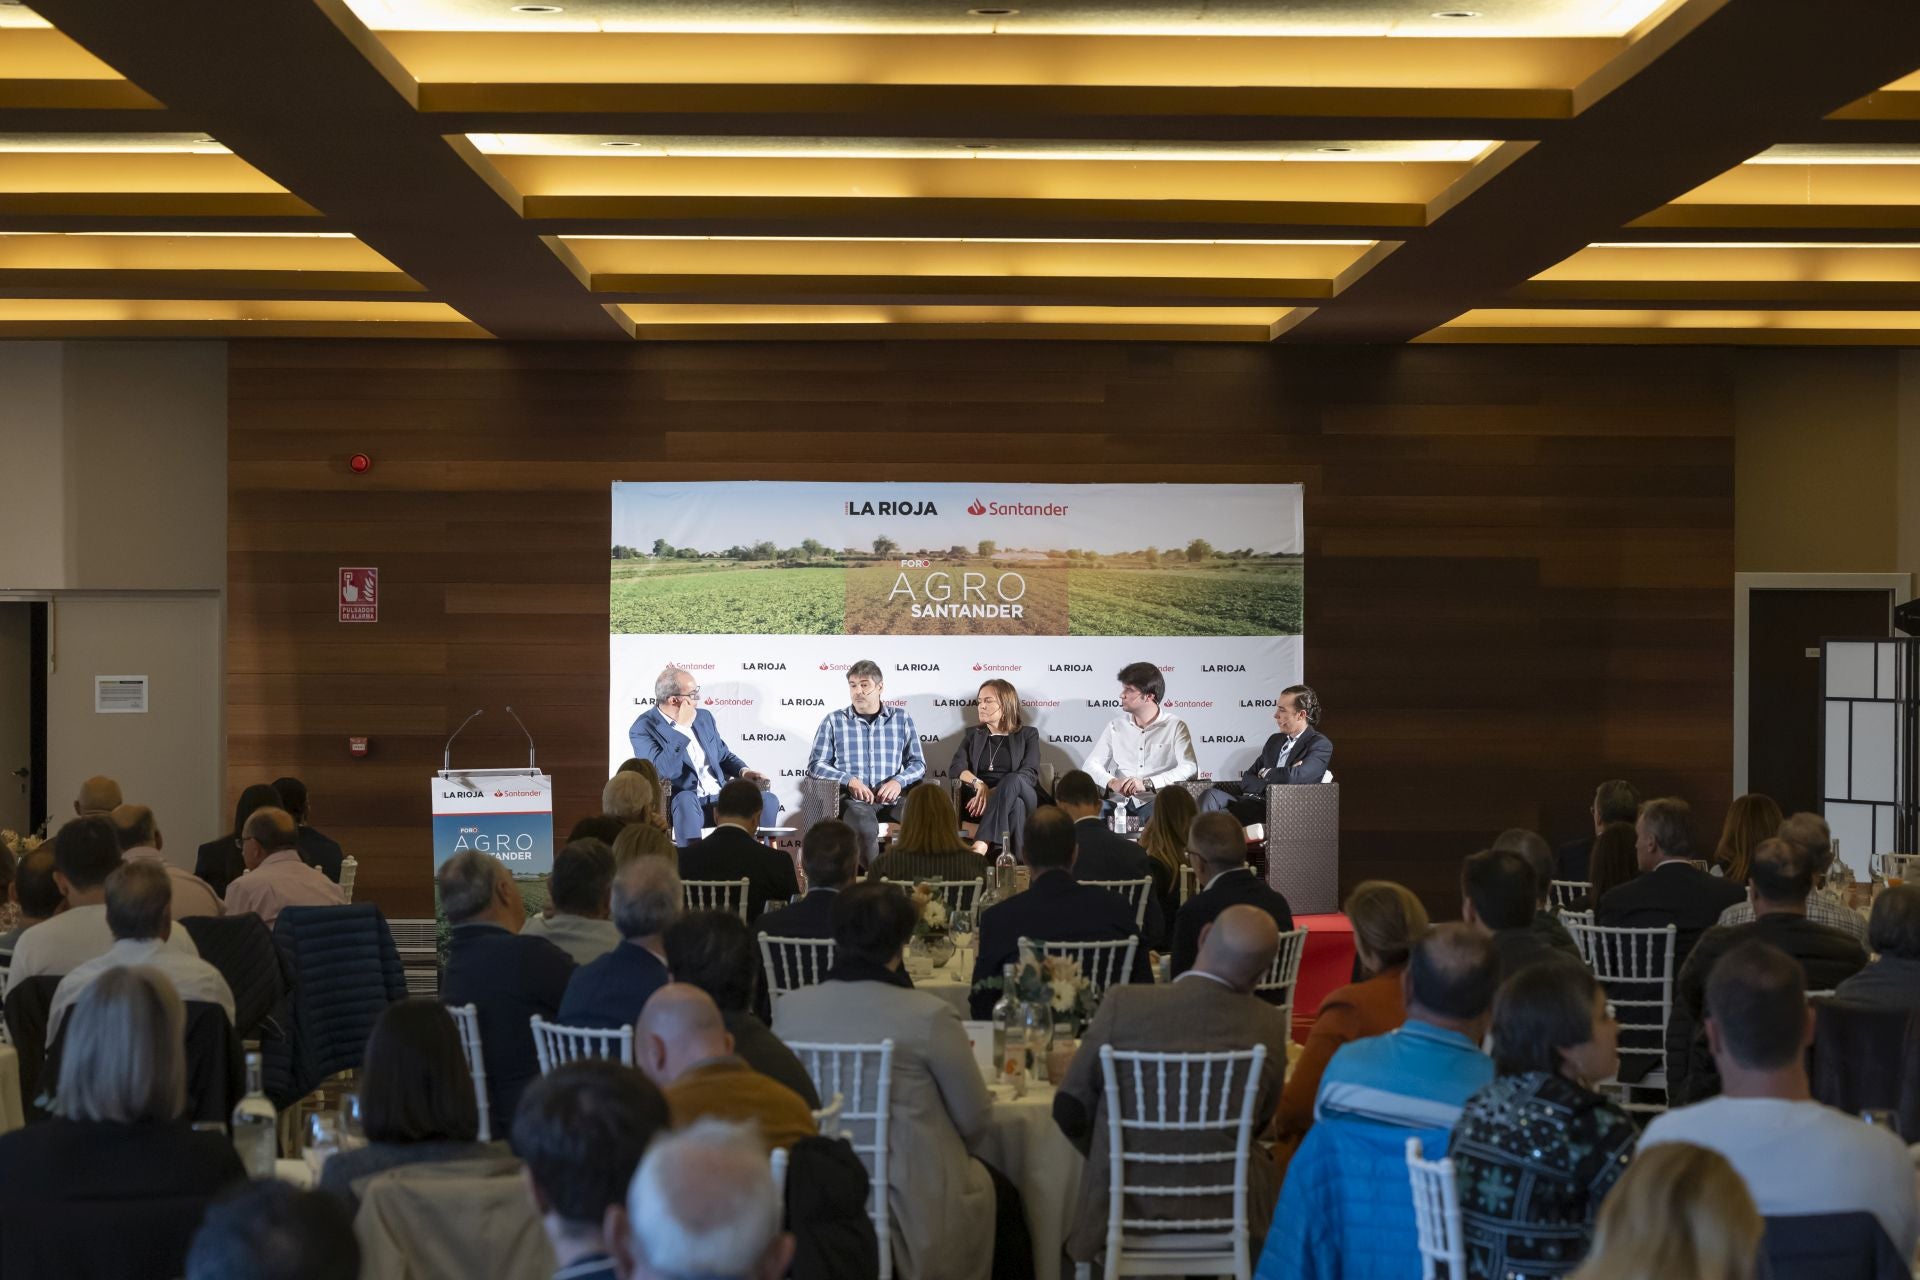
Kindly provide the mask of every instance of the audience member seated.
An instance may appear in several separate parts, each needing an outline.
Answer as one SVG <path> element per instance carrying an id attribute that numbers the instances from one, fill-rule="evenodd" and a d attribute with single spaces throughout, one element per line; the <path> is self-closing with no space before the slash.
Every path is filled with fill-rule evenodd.
<path id="1" fill-rule="evenodd" d="M 0 957 L 9 961 L 22 936 L 28 929 L 40 924 L 65 910 L 66 904 L 57 878 L 53 842 L 44 843 L 18 860 L 10 893 L 19 910 L 16 925 L 0 938 Z"/>
<path id="2" fill-rule="evenodd" d="M 87 961 L 106 955 L 116 942 L 107 919 L 105 881 L 122 863 L 118 840 L 111 822 L 103 816 L 89 816 L 68 821 L 52 841 L 55 866 L 54 875 L 67 905 L 66 909 L 25 931 L 16 942 L 8 974 L 8 989 L 31 977 L 46 975 L 63 976 Z M 169 931 L 165 945 L 187 956 L 198 957 L 198 951 L 185 929 Z"/>
<path id="3" fill-rule="evenodd" d="M 1151 883 L 1141 945 L 1156 950 L 1165 948 L 1167 927 L 1177 906 L 1178 870 L 1184 863 L 1184 833 L 1198 809 L 1175 800 L 1174 789 L 1159 797 L 1139 844 L 1114 832 L 1101 818 L 1102 791 L 1084 771 L 1074 770 L 1061 777 L 1056 785 L 1056 803 L 1074 822 L 1075 856 L 1071 870 L 1076 881 L 1119 881 L 1148 879 Z M 1170 849 L 1162 836 L 1176 827 L 1180 833 L 1178 844 Z"/>
<path id="4" fill-rule="evenodd" d="M 657 990 L 643 1009 L 636 1032 L 636 1056 L 643 1071 L 662 1089 L 677 1129 L 708 1117 L 754 1125 L 767 1151 L 787 1147 L 818 1132 L 809 1108 L 800 1094 L 754 1069 L 735 1052 L 734 1042 L 714 1001 L 703 991 L 689 984 L 672 983 Z"/>
<path id="5" fill-rule="evenodd" d="M 520 936 L 527 912 L 518 886 L 504 866 L 489 854 L 471 849 L 451 856 L 435 873 L 441 908 L 452 929 L 438 996 L 448 1006 L 476 1005 L 490 1106 L 491 1132 L 506 1134 L 521 1092 L 539 1071 L 530 1023 L 532 1015 L 555 1019 L 575 968 L 569 956 L 545 939 Z"/>
<path id="6" fill-rule="evenodd" d="M 602 810 L 605 815 L 624 824 L 641 823 L 657 826 L 656 818 L 666 807 L 661 801 L 661 789 L 657 779 L 651 781 L 644 773 L 634 772 L 617 772 L 602 788 Z"/>
<path id="7" fill-rule="evenodd" d="M 559 1264 L 554 1280 L 615 1280 L 617 1273 L 607 1236 L 624 1237 L 627 1231 L 625 1195 L 642 1156 L 656 1135 L 669 1128 L 667 1104 L 660 1093 L 639 1071 L 606 1060 L 586 1059 L 560 1065 L 526 1089 L 515 1115 L 511 1144 L 524 1163 L 529 1192 Z"/>
<path id="8" fill-rule="evenodd" d="M 247 819 L 243 834 L 242 856 L 248 871 L 228 886 L 225 899 L 226 911 L 232 914 L 255 913 L 271 928 L 283 908 L 305 906 L 324 907 L 346 905 L 347 894 L 323 873 L 302 861 L 298 848 L 298 829 L 291 815 L 275 806 L 257 810 Z"/>
<path id="9" fill-rule="evenodd" d="M 794 1238 L 781 1229 L 782 1207 L 763 1146 L 748 1128 L 708 1119 L 681 1133 L 662 1136 L 647 1151 L 633 1177 L 627 1201 L 626 1232 L 618 1242 L 620 1275 L 654 1280 L 781 1280 L 794 1257 Z"/>
<path id="10" fill-rule="evenodd" d="M 1721 912 L 1745 895 L 1742 888 L 1694 867 L 1690 808 L 1683 800 L 1664 798 L 1646 801 L 1636 822 L 1636 852 L 1640 876 L 1613 890 L 1599 901 L 1595 914 L 1595 925 L 1622 928 L 1660 928 L 1670 924 L 1676 926 L 1674 971 L 1678 973 L 1699 937 L 1717 922 Z"/>
<path id="11" fill-rule="evenodd" d="M 1590 808 L 1591 832 L 1587 835 L 1563 845 L 1556 850 L 1556 879 L 1572 881 L 1591 880 L 1589 860 L 1594 843 L 1601 830 L 1610 823 L 1634 824 L 1641 804 L 1637 790 L 1627 781 L 1616 779 L 1601 783 L 1596 789 Z"/>
<path id="12" fill-rule="evenodd" d="M 345 855 L 340 845 L 309 824 L 310 808 L 308 787 L 301 779 L 289 776 L 276 779 L 272 784 L 282 807 L 294 818 L 298 829 L 297 848 L 302 861 L 326 875 L 329 880 L 340 883 Z"/>
<path id="13" fill-rule="evenodd" d="M 1845 931 L 1864 948 L 1869 942 L 1867 922 L 1848 905 L 1823 889 L 1835 858 L 1829 826 L 1823 818 L 1813 813 L 1797 813 L 1778 824 L 1779 838 L 1804 850 L 1809 858 L 1813 875 L 1812 887 L 1805 901 L 1805 914 L 1812 922 Z M 1744 925 L 1753 921 L 1757 915 L 1751 900 L 1743 899 L 1723 911 L 1717 923 L 1724 926 Z"/>
<path id="14" fill-rule="evenodd" d="M 1742 1176 L 1762 1215 L 1771 1218 L 1866 1211 L 1874 1214 L 1903 1259 L 1911 1259 L 1920 1240 L 1920 1207 L 1916 1206 L 1913 1161 L 1898 1135 L 1812 1100 L 1805 1062 L 1814 1034 L 1814 1016 L 1806 1001 L 1802 966 L 1788 953 L 1754 936 L 1721 954 L 1708 981 L 1706 1034 L 1721 1082 L 1721 1096 L 1657 1116 L 1647 1128 L 1642 1147 L 1667 1142 L 1689 1143 L 1722 1153 Z M 1766 841 L 1754 853 L 1753 870 L 1758 878 L 1776 841 Z"/>
<path id="15" fill-rule="evenodd" d="M 684 848 L 678 856 L 679 874 L 683 880 L 747 880 L 747 917 L 750 923 L 758 919 L 767 901 L 789 902 L 799 891 L 792 858 L 760 842 L 756 833 L 761 819 L 764 794 L 755 782 L 737 777 L 722 787 L 713 805 L 717 824 L 711 834 Z"/>
<path id="16" fill-rule="evenodd" d="M 194 874 L 209 885 L 217 894 L 224 895 L 229 885 L 245 872 L 246 866 L 242 854 L 245 822 L 257 809 L 280 806 L 281 801 L 273 786 L 255 783 L 244 790 L 236 804 L 234 822 L 230 833 L 200 845 L 197 851 Z"/>
<path id="17" fill-rule="evenodd" d="M 655 762 L 644 758 L 631 757 L 618 768 L 617 773 L 637 773 L 644 778 L 652 789 L 656 802 L 650 809 L 647 816 L 647 825 L 671 836 L 672 828 L 670 809 L 675 791 L 662 779 Z M 770 820 L 763 825 L 773 825 Z"/>
<path id="18" fill-rule="evenodd" d="M 1733 884 L 1744 885 L 1747 879 L 1752 853 L 1759 843 L 1778 834 L 1784 816 L 1776 802 L 1765 794 L 1749 793 L 1736 798 L 1729 808 L 1718 843 L 1708 862 L 1708 870 Z"/>
<path id="19" fill-rule="evenodd" d="M 672 982 L 693 985 L 706 993 L 719 1009 L 727 1032 L 734 1038 L 733 1052 L 754 1070 L 774 1079 L 802 1097 L 810 1111 L 821 1106 L 814 1083 L 796 1055 L 772 1033 L 768 1025 L 752 1012 L 760 973 L 760 959 L 751 929 L 732 912 L 706 911 L 686 914 L 669 926 L 663 936 L 663 947 Z M 849 850 L 854 837 L 848 829 Z"/>
<path id="20" fill-rule="evenodd" d="M 359 1188 L 374 1175 L 405 1165 L 504 1154 L 497 1144 L 478 1142 L 479 1107 L 453 1015 L 434 999 L 414 998 L 391 1004 L 380 1016 L 368 1040 L 359 1083 L 366 1146 L 333 1155 L 322 1168 L 319 1187 L 340 1197 L 350 1209 L 358 1209 Z"/>
<path id="21" fill-rule="evenodd" d="M 1538 904 L 1534 873 L 1526 858 L 1515 852 L 1484 850 L 1465 859 L 1461 879 L 1463 921 L 1490 932 L 1500 959 L 1500 975 L 1503 980 L 1535 964 L 1546 962 L 1580 963 L 1580 957 L 1569 936 L 1557 944 L 1533 926 Z"/>
<path id="22" fill-rule="evenodd" d="M 72 968 L 57 984 L 48 1014 L 47 1044 L 55 1043 L 64 1015 L 99 977 L 110 970 L 136 965 L 149 967 L 169 979 L 181 1000 L 215 1003 L 225 1011 L 231 1025 L 235 1016 L 234 996 L 221 972 L 203 959 L 166 945 L 173 927 L 169 913 L 172 884 L 163 868 L 151 860 L 125 862 L 108 876 L 105 885 L 105 917 L 114 942 L 106 953 Z"/>
<path id="23" fill-rule="evenodd" d="M 984 1139 L 992 1103 L 958 1013 L 945 999 L 906 987 L 902 957 L 918 915 L 904 890 L 892 884 L 862 883 L 838 894 L 832 913 L 837 955 L 827 980 L 784 996 L 774 1009 L 774 1031 L 783 1041 L 874 1044 L 893 1039 L 890 1105 L 892 1159 L 888 1167 L 895 1274 L 933 1280 L 984 1280 L 1029 1250 L 1018 1192 L 1010 1181 L 969 1152 Z M 1025 849 L 1030 859 L 1036 849 L 1036 822 L 1030 818 Z M 1069 849 L 1072 829 L 1058 816 Z"/>
<path id="24" fill-rule="evenodd" d="M 1117 1051 L 1217 1052 L 1266 1046 L 1252 1122 L 1255 1135 L 1263 1131 L 1276 1109 L 1286 1069 L 1288 1030 L 1274 1007 L 1253 996 L 1254 986 L 1272 963 L 1278 947 L 1278 931 L 1269 915 L 1250 905 L 1229 906 L 1204 929 L 1197 963 L 1171 983 L 1116 987 L 1107 993 L 1085 1034 L 1054 1099 L 1053 1115 L 1063 1134 L 1087 1158 L 1081 1172 L 1076 1211 L 1066 1250 L 1076 1263 L 1093 1263 L 1104 1251 L 1110 1207 L 1110 1141 L 1100 1049 L 1110 1046 Z M 1257 1255 L 1279 1188 L 1274 1166 L 1255 1149 L 1248 1162 L 1248 1226 Z M 1180 1169 L 1163 1170 L 1155 1185 L 1216 1186 L 1223 1180 L 1220 1164 L 1195 1165 L 1183 1180 Z M 1219 1133 L 1155 1143 L 1155 1152 L 1197 1154 L 1219 1150 Z M 1187 1207 L 1197 1216 L 1230 1216 L 1228 1197 L 1195 1197 Z M 1166 1210 L 1165 1199 L 1147 1199 L 1123 1208 L 1129 1220 Z"/>
<path id="25" fill-rule="evenodd" d="M 210 1207 L 187 1253 L 185 1280 L 358 1280 L 361 1257 L 350 1214 L 334 1197 L 313 1191 L 303 1191 L 276 1179 L 265 1179 L 224 1195 Z"/>
<path id="26" fill-rule="evenodd" d="M 1294 923 L 1286 898 L 1261 880 L 1247 864 L 1244 827 L 1223 810 L 1200 814 L 1191 824 L 1187 839 L 1187 850 L 1201 889 L 1179 909 L 1173 929 L 1171 971 L 1176 977 L 1192 966 L 1197 955 L 1200 931 L 1229 905 L 1242 904 L 1257 906 L 1272 916 L 1280 932 L 1292 931 Z"/>
<path id="27" fill-rule="evenodd" d="M 1920 1010 L 1920 885 L 1904 884 L 1885 888 L 1874 898 L 1868 925 L 1871 950 L 1876 958 L 1868 966 L 1839 984 L 1835 991 L 1836 999 L 1879 1009 Z"/>
<path id="28" fill-rule="evenodd" d="M 1525 968 L 1501 986 L 1494 1000 L 1491 1032 L 1496 1079 L 1468 1101 L 1453 1131 L 1449 1152 L 1456 1169 L 1469 1272 L 1473 1280 L 1502 1280 L 1511 1275 L 1539 1278 L 1569 1275 L 1578 1267 L 1587 1250 L 1596 1212 L 1629 1160 L 1637 1133 L 1632 1121 L 1616 1104 L 1593 1091 L 1592 1083 L 1612 1077 L 1618 1068 L 1617 1027 L 1604 991 L 1587 970 L 1574 964 L 1540 964 Z"/>
<path id="29" fill-rule="evenodd" d="M 91 986 L 72 1011 L 58 1081 L 59 1116 L 0 1137 L 0 1271 L 11 1277 L 112 1277 L 116 1280 L 173 1280 L 182 1273 L 190 1241 L 210 1202 L 222 1189 L 244 1181 L 245 1173 L 225 1134 L 194 1131 L 186 1119 L 185 1008 L 166 978 L 151 969 L 135 967 L 108 971 Z M 75 820 L 107 826 L 101 816 Z"/>
<path id="30" fill-rule="evenodd" d="M 1526 860 L 1533 873 L 1536 892 L 1535 910 L 1530 926 L 1548 946 L 1577 956 L 1578 950 L 1566 928 L 1558 919 L 1551 896 L 1551 882 L 1554 877 L 1555 860 L 1552 849 L 1539 833 L 1524 828 L 1510 828 L 1499 834 L 1491 846 L 1493 850 L 1516 853 Z"/>
<path id="31" fill-rule="evenodd" d="M 1064 812 L 1053 806 L 1041 806 L 1029 818 L 1022 851 L 1031 871 L 1030 888 L 982 911 L 978 923 L 978 954 L 973 976 L 972 1013 L 976 1019 L 988 1018 L 999 994 L 980 985 L 985 979 L 1001 977 L 1006 965 L 1018 962 L 1021 937 L 1051 942 L 1118 941 L 1137 935 L 1135 911 L 1124 899 L 1108 890 L 1075 882 L 1070 871 L 1075 851 L 1073 823 Z M 1152 981 L 1144 946 L 1135 950 L 1131 982 Z"/>
<path id="32" fill-rule="evenodd" d="M 121 786 L 115 779 L 102 775 L 96 775 L 84 780 L 73 804 L 74 814 L 79 817 L 106 816 L 115 808 L 124 803 Z"/>
<path id="33" fill-rule="evenodd" d="M 1599 1216 L 1590 1253 L 1575 1280 L 1647 1280 L 1669 1277 L 1697 1280 L 1755 1280 L 1765 1225 L 1741 1177 L 1723 1156 L 1704 1147 L 1671 1142 L 1649 1150 L 1643 1138 L 1641 1150 L 1607 1198 Z"/>
<path id="34" fill-rule="evenodd" d="M 1800 964 L 1808 989 L 1833 990 L 1866 966 L 1866 953 L 1848 933 L 1809 920 L 1806 903 L 1814 877 L 1809 849 L 1777 838 L 1764 841 L 1752 853 L 1748 887 L 1757 917 L 1749 924 L 1717 927 L 1704 934 L 1675 983 L 1673 1008 L 1666 1037 L 1669 1104 L 1678 1105 L 1710 1097 L 1719 1090 L 1704 1026 L 1706 990 L 1718 959 L 1746 941 L 1757 939 L 1777 947 Z"/>
<path id="35" fill-rule="evenodd" d="M 1276 1120 L 1275 1158 L 1284 1171 L 1293 1152 L 1314 1121 L 1315 1103 L 1326 1064 L 1341 1046 L 1361 1038 L 1381 1036 L 1402 1024 L 1406 1016 L 1402 981 L 1412 949 L 1429 930 L 1429 918 L 1418 898 L 1401 885 L 1384 881 L 1367 881 L 1355 887 L 1342 908 L 1352 927 L 1357 960 L 1366 978 L 1331 991 L 1320 1004 L 1306 1044 L 1288 1076 Z"/>
<path id="36" fill-rule="evenodd" d="M 1466 1102 L 1493 1079 L 1494 1065 L 1480 1050 L 1496 985 L 1498 956 L 1488 935 L 1466 924 L 1443 924 L 1411 945 L 1412 958 L 1393 975 L 1404 988 L 1405 1023 L 1386 1034 L 1354 1040 L 1336 1051 L 1321 1077 L 1316 1121 L 1293 1157 L 1258 1270 L 1259 1280 L 1356 1280 L 1409 1275 L 1417 1240 L 1411 1200 L 1404 1192 L 1406 1139 L 1419 1136 L 1429 1159 L 1443 1151 Z"/>
<path id="37" fill-rule="evenodd" d="M 983 880 L 988 864 L 959 834 L 959 816 L 944 786 L 934 785 L 911 788 L 904 797 L 902 821 L 889 846 L 869 867 L 869 878 L 909 883 L 930 880 Z"/>
<path id="38" fill-rule="evenodd" d="M 166 860 L 162 854 L 163 838 L 151 809 L 145 806 L 121 805 L 110 816 L 125 861 L 146 860 L 164 868 L 171 882 L 171 917 L 176 921 L 190 917 L 218 916 L 224 913 L 224 906 L 219 896 L 207 882 Z"/>
<path id="39" fill-rule="evenodd" d="M 1593 913 L 1600 899 L 1613 889 L 1625 884 L 1639 875 L 1636 829 L 1631 822 L 1611 822 L 1604 825 L 1592 840 L 1589 861 L 1589 890 L 1566 905 L 1566 910 Z"/>
<path id="40" fill-rule="evenodd" d="M 802 842 L 801 858 L 809 887 L 804 899 L 759 917 L 756 933 L 783 938 L 820 939 L 833 937 L 831 911 L 839 893 L 854 883 L 858 872 L 859 836 L 850 825 L 836 820 L 821 820 L 809 827 Z"/>
<path id="41" fill-rule="evenodd" d="M 619 829 L 611 845 L 615 871 L 640 857 L 659 857 L 678 868 L 681 850 L 674 844 L 669 832 L 650 822 L 625 824 Z"/>
<path id="42" fill-rule="evenodd" d="M 606 955 L 621 939 L 610 918 L 610 899 L 615 857 L 606 844 L 593 838 L 570 842 L 556 855 L 547 881 L 552 914 L 529 917 L 523 932 L 529 936 L 544 937 L 566 952 L 580 966 Z"/>
<path id="43" fill-rule="evenodd" d="M 567 836 L 568 843 L 583 839 L 597 839 L 613 848 L 629 825 L 620 819 L 604 813 L 585 815 L 574 823 Z"/>
<path id="44" fill-rule="evenodd" d="M 567 1025 L 594 1028 L 617 1028 L 634 1024 L 649 997 L 669 981 L 661 934 L 681 913 L 683 892 L 679 874 L 662 858 L 639 858 L 617 871 L 611 892 L 612 920 L 623 941 L 604 956 L 573 971 L 558 1010 L 558 1021 Z"/>

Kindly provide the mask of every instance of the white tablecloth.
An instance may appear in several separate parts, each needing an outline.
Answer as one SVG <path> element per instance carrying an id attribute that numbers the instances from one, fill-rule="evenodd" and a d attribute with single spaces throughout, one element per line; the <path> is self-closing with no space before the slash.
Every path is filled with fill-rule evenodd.
<path id="1" fill-rule="evenodd" d="M 960 953 L 968 957 L 966 966 L 962 969 L 960 955 L 925 976 L 916 973 L 911 974 L 915 989 L 937 996 L 951 1004 L 963 1021 L 972 1017 L 970 1010 L 971 980 L 971 953 Z"/>
<path id="2" fill-rule="evenodd" d="M 1063 1248 L 1073 1220 L 1084 1159 L 1061 1133 L 1052 1118 L 1053 1086 L 1035 1085 L 1024 1098 L 1012 1099 L 1009 1088 L 994 1087 L 995 1103 L 987 1131 L 976 1154 L 1008 1176 L 1020 1189 L 1035 1250 L 1036 1274 L 1040 1280 L 1059 1280 L 1072 1272 L 1063 1262 Z"/>

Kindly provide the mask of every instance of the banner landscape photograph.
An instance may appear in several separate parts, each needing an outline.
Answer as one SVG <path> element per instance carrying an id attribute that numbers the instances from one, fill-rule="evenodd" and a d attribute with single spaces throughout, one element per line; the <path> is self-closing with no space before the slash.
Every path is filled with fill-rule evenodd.
<path id="1" fill-rule="evenodd" d="M 1056 768 L 1074 768 L 1119 704 L 1115 672 L 1131 661 L 1153 661 L 1166 675 L 1166 705 L 1189 721 L 1203 773 L 1227 776 L 1253 760 L 1271 727 L 1266 722 L 1280 690 L 1303 679 L 1302 490 L 1296 485 L 863 484 L 749 482 L 647 483 L 613 485 L 610 573 L 610 764 L 630 757 L 633 722 L 652 705 L 655 678 L 669 663 L 691 672 L 730 747 L 774 782 L 784 808 L 795 810 L 814 730 L 827 711 L 846 702 L 845 670 L 869 658 L 885 672 L 885 701 L 908 709 L 921 733 L 931 776 L 942 775 L 983 679 L 1012 681 Z"/>

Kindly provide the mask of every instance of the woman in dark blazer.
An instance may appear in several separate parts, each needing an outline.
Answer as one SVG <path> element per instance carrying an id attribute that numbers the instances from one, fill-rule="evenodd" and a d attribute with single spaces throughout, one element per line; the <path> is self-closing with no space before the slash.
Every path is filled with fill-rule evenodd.
<path id="1" fill-rule="evenodd" d="M 982 683 L 976 697 L 980 723 L 963 735 L 949 769 L 949 776 L 959 782 L 963 826 L 973 838 L 974 851 L 984 854 L 999 843 L 1009 845 L 1008 851 L 1018 853 L 1026 818 L 1040 803 L 1039 787 L 1040 739 L 1036 728 L 1024 724 L 1018 693 L 1010 682 L 996 678 Z"/>
<path id="2" fill-rule="evenodd" d="M 236 806 L 233 832 L 199 845 L 194 874 L 211 886 L 215 893 L 224 898 L 228 885 L 246 871 L 241 849 L 245 822 L 257 809 L 268 807 L 280 807 L 282 802 L 278 792 L 268 784 L 256 784 L 245 789 Z"/>

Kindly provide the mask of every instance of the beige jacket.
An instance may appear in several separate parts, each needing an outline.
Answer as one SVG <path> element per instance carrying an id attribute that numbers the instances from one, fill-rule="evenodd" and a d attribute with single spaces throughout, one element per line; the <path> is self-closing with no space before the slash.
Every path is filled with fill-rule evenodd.
<path id="1" fill-rule="evenodd" d="M 556 1259 L 527 1193 L 518 1158 L 484 1157 L 476 1159 L 408 1165 L 372 1177 L 361 1189 L 355 1229 L 363 1254 L 361 1280 L 440 1280 L 444 1277 L 489 1277 L 493 1280 L 549 1280 L 556 1267 Z"/>

